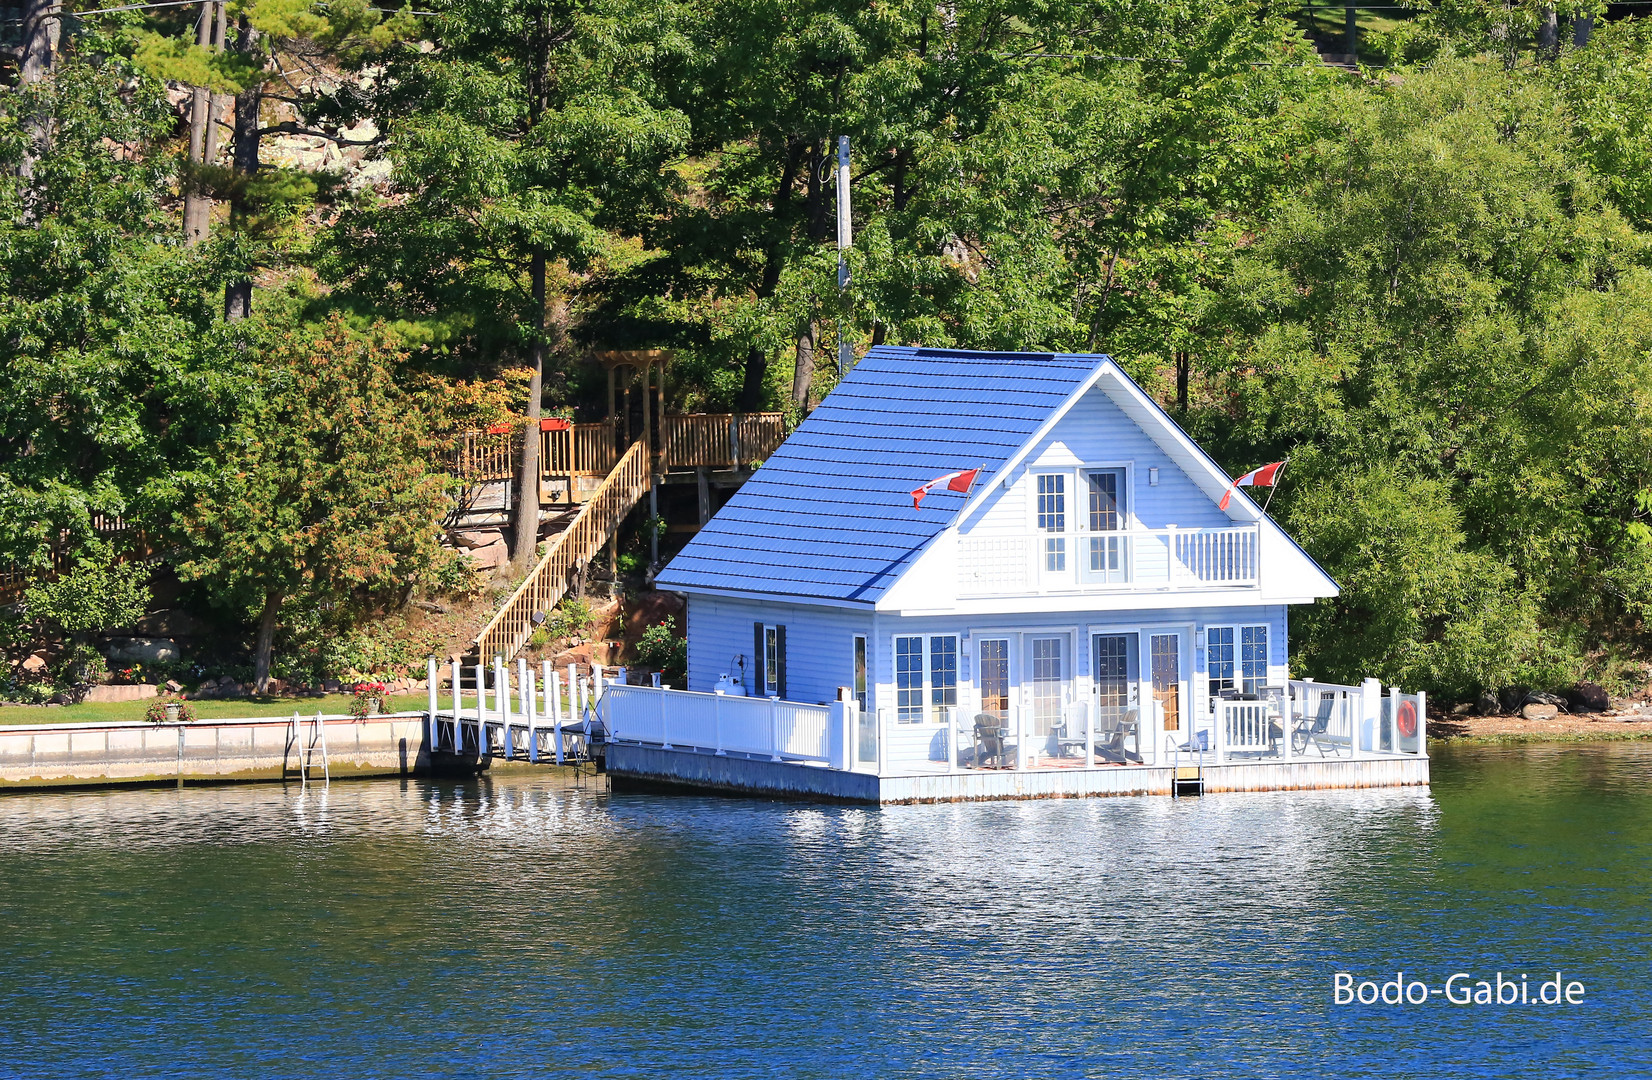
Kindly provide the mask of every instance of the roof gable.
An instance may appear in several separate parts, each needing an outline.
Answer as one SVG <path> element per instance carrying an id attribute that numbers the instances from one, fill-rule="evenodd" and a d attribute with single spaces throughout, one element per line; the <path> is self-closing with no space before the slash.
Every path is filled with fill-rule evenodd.
<path id="1" fill-rule="evenodd" d="M 983 467 L 977 486 L 985 484 L 1091 382 L 1108 359 L 1098 355 L 982 352 L 881 346 L 873 349 L 662 572 L 657 584 L 670 589 L 767 594 L 871 605 L 896 581 L 919 553 L 954 520 L 966 497 L 937 490 L 914 511 L 909 491 L 950 470 Z"/>

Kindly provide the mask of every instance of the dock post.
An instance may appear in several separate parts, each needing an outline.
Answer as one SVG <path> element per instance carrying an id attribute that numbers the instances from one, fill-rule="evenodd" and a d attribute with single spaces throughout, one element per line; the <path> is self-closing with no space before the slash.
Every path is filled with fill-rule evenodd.
<path id="1" fill-rule="evenodd" d="M 459 728 L 459 718 L 461 714 L 462 698 L 461 682 L 462 668 L 460 657 L 456 653 L 451 660 L 452 681 L 451 694 L 453 707 L 452 714 L 452 725 L 453 738 L 449 746 L 456 747 Z"/>
<path id="2" fill-rule="evenodd" d="M 437 714 L 439 702 L 438 679 L 438 662 L 432 654 L 427 661 L 427 706 L 426 745 L 428 750 L 433 750 L 436 742 L 437 728 Z"/>
<path id="3" fill-rule="evenodd" d="M 520 698 L 522 709 L 522 721 L 526 731 L 528 759 L 532 762 L 537 762 L 537 754 L 535 745 L 534 718 L 534 709 L 535 703 L 532 668 L 525 659 L 518 659 L 518 675 L 520 686 Z"/>
<path id="4" fill-rule="evenodd" d="M 570 661 L 567 668 L 567 688 L 569 703 L 569 717 L 570 725 L 577 723 L 581 718 L 582 711 L 580 707 L 579 690 L 576 665 Z"/>
<path id="5" fill-rule="evenodd" d="M 508 752 L 508 727 L 511 704 L 511 692 L 509 676 L 509 669 L 501 655 L 496 655 L 494 659 L 495 684 L 494 705 L 501 728 L 502 739 L 506 744 Z M 484 742 L 491 754 L 491 739 Z"/>
<path id="6" fill-rule="evenodd" d="M 544 661 L 543 669 L 547 707 L 552 720 L 553 748 L 555 760 L 558 765 L 564 764 L 564 758 L 562 740 L 562 716 L 561 691 L 557 674 L 551 666 L 550 661 Z"/>
<path id="7" fill-rule="evenodd" d="M 674 749 L 669 737 L 668 726 L 668 712 L 666 698 L 666 688 L 661 685 L 658 675 L 655 675 L 654 683 L 659 692 L 660 720 L 660 727 L 662 743 L 662 749 Z"/>
<path id="8" fill-rule="evenodd" d="M 721 702 L 724 696 L 724 690 L 717 689 L 712 692 L 714 696 L 713 707 L 713 729 L 715 746 L 714 751 L 716 756 L 726 756 L 726 750 L 722 747 L 721 730 Z"/>
<path id="9" fill-rule="evenodd" d="M 476 756 L 482 756 L 482 726 L 485 722 L 481 719 L 487 715 L 487 664 L 482 663 L 482 657 L 476 657 Z M 459 745 L 463 746 L 463 740 L 459 740 Z"/>

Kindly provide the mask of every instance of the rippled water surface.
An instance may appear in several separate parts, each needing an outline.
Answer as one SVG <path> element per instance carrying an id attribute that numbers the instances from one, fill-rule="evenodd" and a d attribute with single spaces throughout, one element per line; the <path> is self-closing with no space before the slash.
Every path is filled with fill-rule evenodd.
<path id="1" fill-rule="evenodd" d="M 27 1077 L 775 1076 L 805 1077 L 1376 1076 L 1651 1075 L 1652 744 L 1460 750 L 1436 757 L 1433 789 L 862 808 L 601 793 L 531 776 L 471 782 L 342 782 L 326 791 L 255 787 L 0 797 L 0 1075 Z M 1452 972 L 1563 973 L 1588 988 L 1573 1007 L 1334 1006 L 1333 972 L 1392 979 L 1396 967 L 1439 986 Z"/>

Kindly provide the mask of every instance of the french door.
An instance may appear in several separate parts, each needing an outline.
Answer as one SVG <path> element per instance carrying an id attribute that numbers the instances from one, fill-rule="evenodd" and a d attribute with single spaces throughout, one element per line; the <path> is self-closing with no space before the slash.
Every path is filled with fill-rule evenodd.
<path id="1" fill-rule="evenodd" d="M 1092 638 L 1094 683 L 1096 699 L 1096 720 L 1098 728 L 1105 729 L 1125 720 L 1130 711 L 1138 708 L 1138 634 L 1098 634 Z"/>
<path id="2" fill-rule="evenodd" d="M 1066 702 L 1070 674 L 1066 646 L 1069 640 L 1064 636 L 1030 636 L 1027 641 L 1030 702 L 1031 735 L 1038 738 L 1047 737 L 1062 721 L 1063 707 Z"/>
<path id="3" fill-rule="evenodd" d="M 1149 634 L 1149 668 L 1153 698 L 1161 713 L 1164 731 L 1178 731 L 1183 729 L 1184 709 L 1182 650 L 1183 635 L 1179 632 Z"/>

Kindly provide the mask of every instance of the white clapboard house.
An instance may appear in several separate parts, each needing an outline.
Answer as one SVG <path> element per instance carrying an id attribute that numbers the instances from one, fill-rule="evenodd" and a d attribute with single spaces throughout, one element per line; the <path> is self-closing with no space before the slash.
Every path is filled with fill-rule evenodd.
<path id="1" fill-rule="evenodd" d="M 1336 595 L 1338 585 L 1108 356 L 875 347 L 658 577 L 658 587 L 687 594 L 687 688 L 614 687 L 605 698 L 615 778 L 889 800 L 1174 790 L 1178 775 L 1215 787 L 1343 786 L 1426 781 L 1421 699 L 1375 685 L 1337 687 L 1289 678 L 1289 607 Z M 925 483 L 962 471 L 965 475 L 916 495 Z"/>

